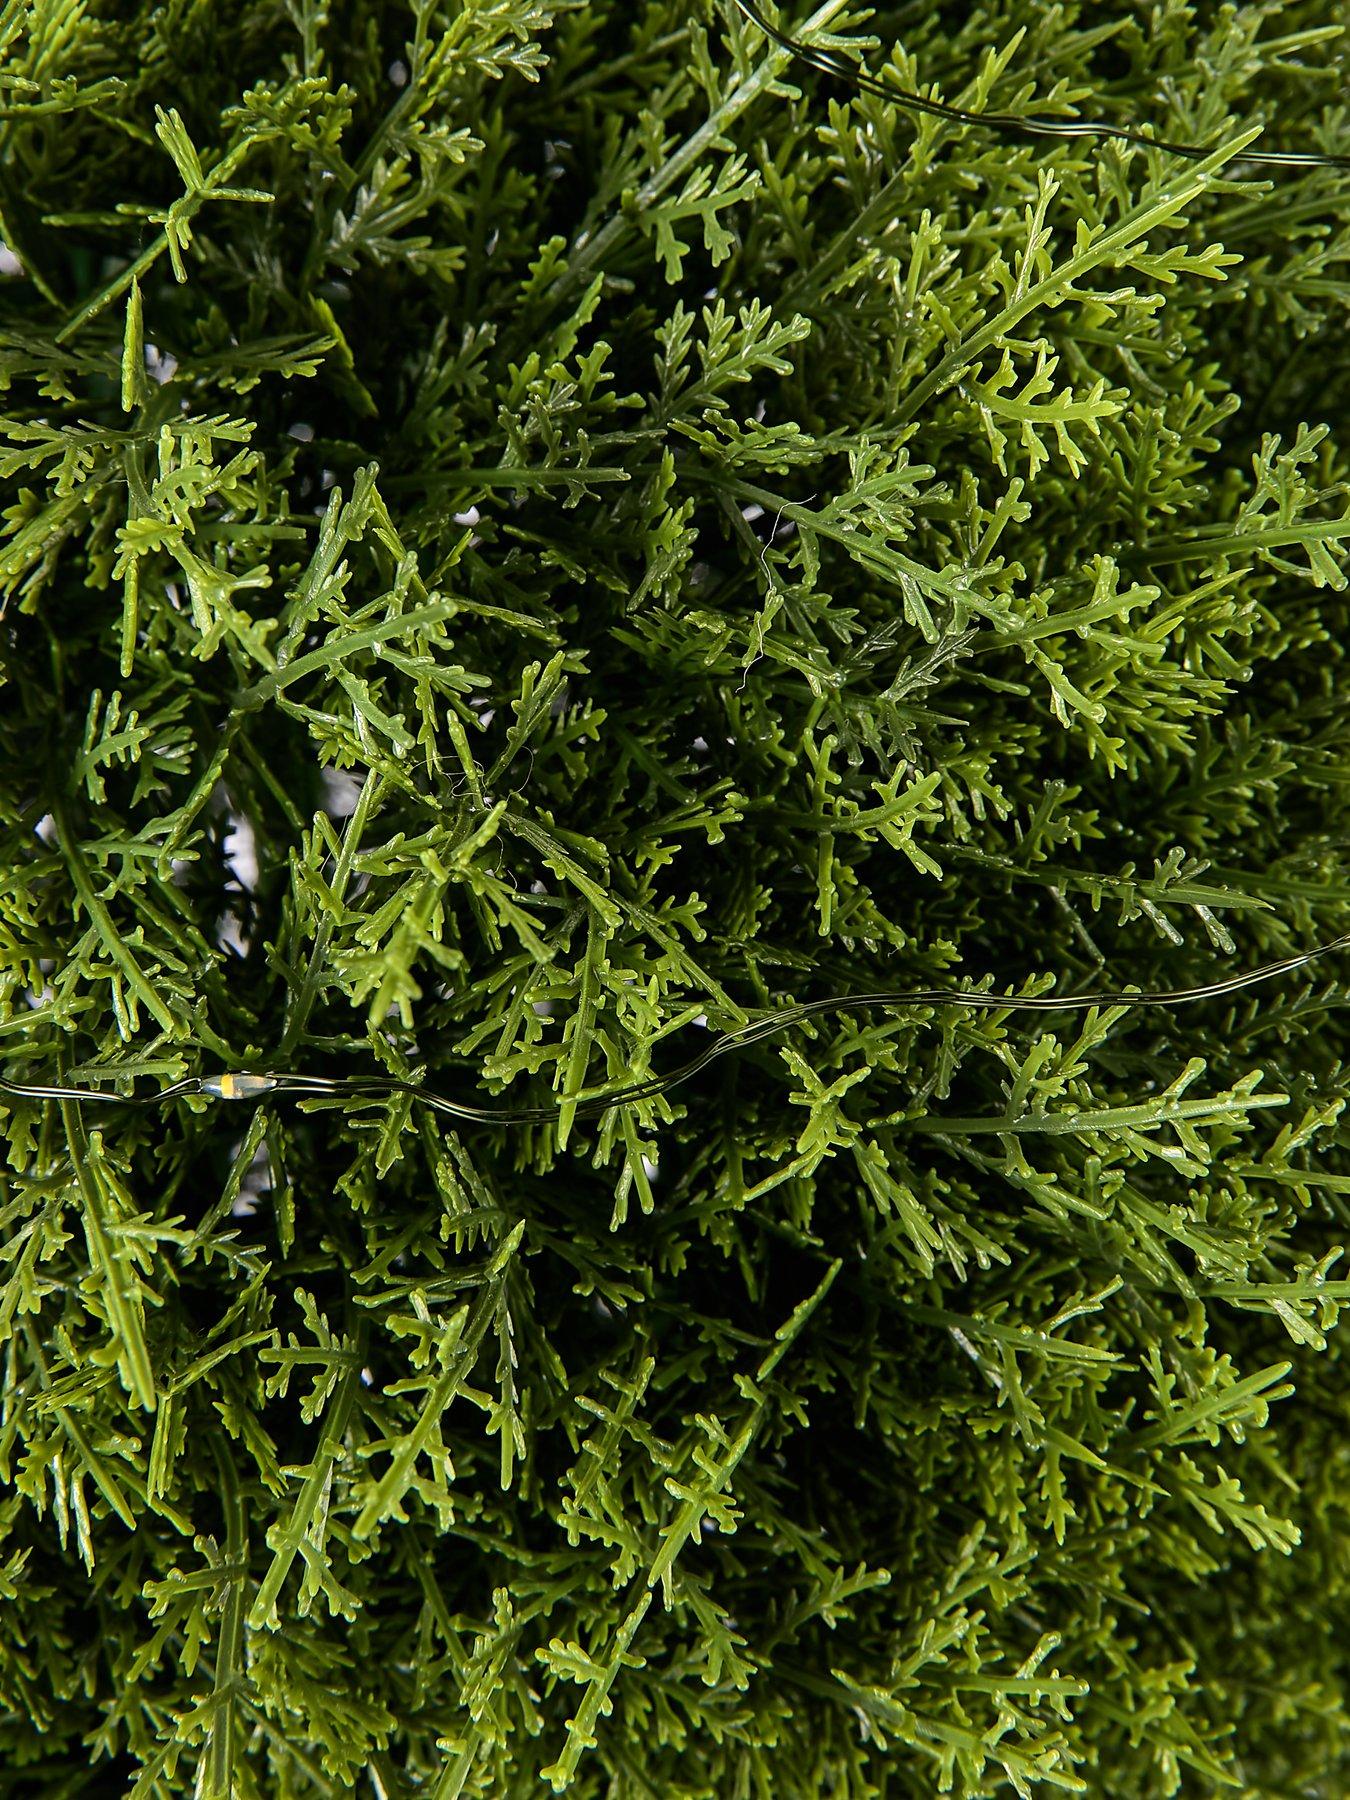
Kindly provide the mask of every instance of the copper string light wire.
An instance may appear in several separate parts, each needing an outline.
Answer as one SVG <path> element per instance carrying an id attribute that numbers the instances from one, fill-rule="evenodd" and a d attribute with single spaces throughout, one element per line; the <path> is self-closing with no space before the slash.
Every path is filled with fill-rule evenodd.
<path id="1" fill-rule="evenodd" d="M 667 1092 L 685 1082 L 724 1055 L 747 1048 L 814 1016 L 886 1007 L 957 1006 L 994 1011 L 1013 1010 L 1040 1012 L 1083 1010 L 1117 1005 L 1170 1007 L 1224 996 L 1293 972 L 1328 954 L 1350 947 L 1349 933 L 1320 946 L 1250 971 L 1191 988 L 1156 992 L 1093 992 L 1058 996 L 1007 996 L 952 989 L 881 990 L 818 999 L 778 1010 L 765 1018 L 717 1035 L 699 1054 L 670 1072 L 577 1100 L 575 1117 L 588 1117 Z M 451 1099 L 417 1083 L 390 1076 L 321 1077 L 292 1071 L 188 1077 L 147 1095 L 125 1096 L 106 1090 L 47 1084 L 23 1084 L 0 1076 L 0 1093 L 31 1099 L 69 1099 L 146 1106 L 189 1094 L 230 1101 L 248 1101 L 279 1094 L 315 1097 L 348 1095 L 355 1099 L 379 1099 L 405 1093 L 438 1112 L 463 1121 L 499 1125 L 550 1123 L 560 1118 L 561 1105 L 508 1108 L 487 1107 Z"/>
<path id="2" fill-rule="evenodd" d="M 976 112 L 926 97 L 881 78 L 846 57 L 791 36 L 769 20 L 753 0 L 733 0 L 739 11 L 777 44 L 801 62 L 846 82 L 858 91 L 882 98 L 912 111 L 956 123 L 992 129 L 1006 136 L 1065 138 L 1094 137 L 1150 148 L 1192 161 L 1204 160 L 1218 148 L 1166 140 L 1134 127 L 1119 126 L 1106 121 L 1025 116 L 995 112 Z M 1350 169 L 1350 156 L 1299 151 L 1246 149 L 1238 160 L 1273 167 Z"/>

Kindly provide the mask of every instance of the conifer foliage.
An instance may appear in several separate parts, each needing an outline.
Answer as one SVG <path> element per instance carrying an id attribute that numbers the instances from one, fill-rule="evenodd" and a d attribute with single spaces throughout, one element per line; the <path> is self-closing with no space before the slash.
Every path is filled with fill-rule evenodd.
<path id="1" fill-rule="evenodd" d="M 1337 0 L 821 5 L 782 26 L 969 111 L 1101 116 L 1214 147 L 1199 163 L 1116 142 L 1022 142 L 910 112 L 796 63 L 728 0 L 5 0 L 0 20 L 0 1069 L 13 1080 L 149 1091 L 188 1076 L 262 1068 L 413 1077 L 469 1099 L 557 1108 L 549 1123 L 454 1125 L 405 1095 L 140 1107 L 8 1097 L 0 1121 L 0 1796 L 147 1800 L 536 1795 L 692 1800 L 1345 1792 L 1350 1632 L 1350 1384 L 1336 1319 L 1350 1296 L 1347 966 L 1169 1014 L 1117 1006 L 1062 1020 L 930 1006 L 819 1018 L 636 1105 L 578 1117 L 578 1096 L 686 1060 L 706 1032 L 830 992 L 985 981 L 1001 993 L 1204 983 L 1349 928 L 1350 175 L 1243 164 L 1254 139 L 1345 155 L 1348 24 Z"/>

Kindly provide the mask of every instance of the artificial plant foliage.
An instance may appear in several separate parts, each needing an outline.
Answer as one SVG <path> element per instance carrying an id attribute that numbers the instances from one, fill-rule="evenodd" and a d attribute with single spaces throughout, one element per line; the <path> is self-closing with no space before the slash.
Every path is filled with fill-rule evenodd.
<path id="1" fill-rule="evenodd" d="M 0 1795 L 654 1797 L 1337 1794 L 1346 1786 L 1350 1390 L 1337 1329 L 1350 1194 L 1345 967 L 1169 1014 L 1119 1006 L 1057 1022 L 931 1006 L 817 1019 L 633 1107 L 575 1117 L 578 1095 L 672 1065 L 765 1007 L 849 990 L 981 983 L 1009 992 L 1194 985 L 1334 936 L 1349 920 L 1347 175 L 1319 168 L 1260 178 L 1240 154 L 1256 140 L 1345 155 L 1347 21 L 1338 3 L 820 6 L 785 27 L 976 112 L 1101 115 L 1215 148 L 1198 164 L 1118 143 L 1018 143 L 894 107 L 798 65 L 726 0 L 8 1 L 0 13 L 0 480 L 0 1065 L 13 1080 L 155 1086 L 250 1067 L 415 1077 L 469 1098 L 558 1108 L 547 1124 L 450 1126 L 409 1098 L 114 1108 L 10 1097 L 0 1110 Z"/>

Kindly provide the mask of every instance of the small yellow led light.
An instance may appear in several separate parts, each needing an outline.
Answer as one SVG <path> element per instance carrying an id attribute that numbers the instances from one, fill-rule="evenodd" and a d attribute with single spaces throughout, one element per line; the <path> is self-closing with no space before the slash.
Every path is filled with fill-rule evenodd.
<path id="1" fill-rule="evenodd" d="M 209 1096 L 229 1101 L 254 1099 L 275 1089 L 278 1084 L 273 1076 L 226 1073 L 218 1076 L 202 1078 L 199 1092 Z"/>

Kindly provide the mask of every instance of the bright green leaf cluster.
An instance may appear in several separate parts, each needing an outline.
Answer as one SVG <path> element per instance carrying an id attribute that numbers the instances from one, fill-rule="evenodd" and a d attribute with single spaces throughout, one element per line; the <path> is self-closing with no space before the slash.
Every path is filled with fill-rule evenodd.
<path id="1" fill-rule="evenodd" d="M 229 1069 L 385 1074 L 557 1111 L 551 1124 L 452 1127 L 406 1095 L 133 1108 L 11 1098 L 0 1109 L 0 1797 L 581 1796 L 641 1799 L 1343 1793 L 1350 1764 L 1350 1382 L 1339 1367 L 1350 1207 L 1346 969 L 1169 1012 L 1114 1006 L 1034 1029 L 1022 1014 L 936 1006 L 821 1016 L 635 1106 L 587 1117 L 582 1092 L 663 1071 L 766 1006 L 852 991 L 986 981 L 997 993 L 1196 985 L 1344 932 L 1350 908 L 1349 178 L 1329 168 L 1253 178 L 1254 137 L 1345 155 L 1347 22 L 1335 0 L 866 7 L 833 0 L 784 25 L 962 107 L 1039 115 L 1088 111 L 1214 147 L 1201 162 L 1079 138 L 1025 144 L 907 111 L 798 66 L 726 0 L 240 0 L 232 6 L 7 0 L 0 31 L 0 1066 L 14 1080 L 152 1088 Z"/>

